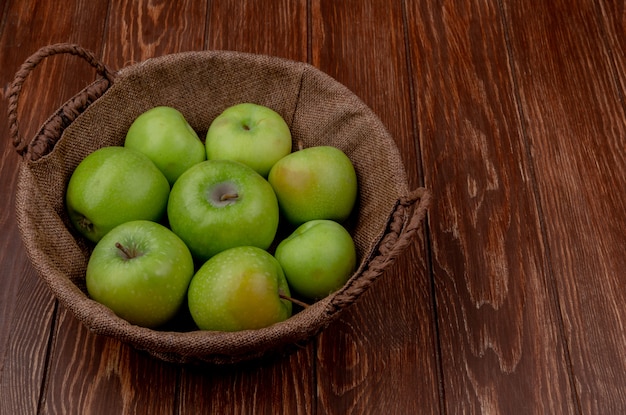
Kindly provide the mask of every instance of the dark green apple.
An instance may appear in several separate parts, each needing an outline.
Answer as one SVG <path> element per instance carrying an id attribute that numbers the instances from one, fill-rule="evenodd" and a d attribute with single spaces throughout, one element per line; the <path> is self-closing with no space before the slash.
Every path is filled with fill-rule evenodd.
<path id="1" fill-rule="evenodd" d="M 271 245 L 278 227 L 279 214 L 277 200 L 272 188 L 266 180 L 251 168 L 235 161 L 225 160 L 207 160 L 192 167 L 180 176 L 171 190 L 167 210 L 170 227 L 187 245 L 196 259 L 204 261 L 223 250 L 237 246 L 248 245 L 266 249 Z"/>
<path id="2" fill-rule="evenodd" d="M 127 222 L 114 228 L 99 241 L 91 254 L 86 273 L 86 282 L 88 293 L 92 298 L 108 307 L 119 316 L 134 324 L 150 328 L 157 327 L 169 321 L 179 310 L 185 299 L 189 283 L 194 273 L 194 264 L 191 254 L 181 239 L 164 226 L 153 222 L 140 220 Z"/>
<path id="3" fill-rule="evenodd" d="M 83 159 L 71 175 L 66 192 L 66 206 L 71 222 L 79 232 L 93 242 L 99 241 L 105 234 L 118 225 L 128 221 L 141 219 L 159 221 L 165 214 L 170 187 L 166 178 L 148 157 L 138 151 L 124 147 L 115 146 L 98 149 Z"/>
<path id="4" fill-rule="evenodd" d="M 167 178 L 171 186 L 180 175 L 190 167 L 207 159 L 204 145 L 181 112 L 174 108 L 166 106 L 157 106 L 139 115 L 131 125 L 126 136 L 124 146 L 141 152 L 148 156 Z"/>
<path id="5" fill-rule="evenodd" d="M 252 103 L 242 103 L 228 108 L 215 118 L 207 132 L 205 144 L 208 159 L 225 159 L 238 161 L 251 167 L 261 175 L 266 178 L 272 166 L 280 159 L 291 152 L 292 142 L 290 129 L 280 114 L 267 107 Z"/>
<path id="6" fill-rule="evenodd" d="M 293 291 L 310 299 L 320 299 L 335 291 L 344 285 L 355 270 L 357 257 L 354 242 L 348 231 L 342 225 L 330 220 L 314 220 L 305 223 L 300 226 L 277 246 L 275 256 L 282 268 L 289 284 Z"/>

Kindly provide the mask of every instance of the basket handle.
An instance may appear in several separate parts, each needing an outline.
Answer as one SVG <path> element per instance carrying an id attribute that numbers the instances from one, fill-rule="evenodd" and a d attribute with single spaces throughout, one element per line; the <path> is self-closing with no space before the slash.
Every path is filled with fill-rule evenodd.
<path id="1" fill-rule="evenodd" d="M 22 156 L 26 153 L 30 143 L 22 137 L 19 131 L 18 116 L 17 112 L 20 95 L 23 84 L 32 71 L 44 60 L 48 57 L 59 54 L 69 54 L 80 57 L 97 70 L 96 72 L 108 81 L 107 86 L 114 81 L 115 76 L 113 72 L 109 69 L 95 57 L 94 53 L 78 45 L 69 43 L 59 43 L 40 48 L 25 61 L 15 75 L 8 91 L 8 114 L 9 134 L 18 154 Z"/>
<path id="2" fill-rule="evenodd" d="M 332 314 L 352 303 L 369 287 L 374 280 L 378 278 L 387 267 L 393 264 L 398 256 L 411 242 L 415 233 L 420 229 L 432 199 L 431 191 L 421 186 L 399 200 L 391 216 L 388 226 L 388 232 L 379 243 L 378 252 L 372 259 L 360 278 L 350 286 L 345 286 L 343 290 L 334 297 L 328 307 L 327 312 Z"/>

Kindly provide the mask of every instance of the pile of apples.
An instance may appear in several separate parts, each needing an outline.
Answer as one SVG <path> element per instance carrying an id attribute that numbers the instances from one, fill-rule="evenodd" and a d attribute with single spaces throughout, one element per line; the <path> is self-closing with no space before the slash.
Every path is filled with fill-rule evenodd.
<path id="1" fill-rule="evenodd" d="M 66 193 L 66 206 L 71 223 L 78 232 L 95 244 L 86 270 L 86 285 L 89 296 L 132 324 L 155 329 L 169 322 L 185 307 L 200 330 L 234 331 L 261 328 L 290 318 L 294 303 L 304 307 L 309 300 L 316 301 L 343 286 L 355 269 L 357 255 L 352 237 L 342 224 L 354 208 L 357 196 L 357 176 L 350 159 L 340 150 L 332 146 L 316 146 L 292 151 L 292 137 L 289 127 L 278 113 L 267 107 L 251 103 L 242 103 L 228 108 L 212 121 L 203 142 L 178 109 L 165 106 L 154 107 L 139 116 L 128 129 L 123 146 L 101 147 L 81 161 L 70 178 Z M 292 292 L 306 301 L 301 303 Z"/>

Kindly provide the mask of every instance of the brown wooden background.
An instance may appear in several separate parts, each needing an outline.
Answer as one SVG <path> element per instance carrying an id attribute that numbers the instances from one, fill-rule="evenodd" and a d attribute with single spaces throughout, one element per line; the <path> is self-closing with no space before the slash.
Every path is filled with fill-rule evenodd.
<path id="1" fill-rule="evenodd" d="M 390 270 L 340 320 L 303 349 L 285 358 L 232 368 L 182 367 L 157 361 L 118 342 L 90 334 L 56 302 L 31 268 L 23 250 L 13 214 L 18 158 L 10 143 L 5 121 L 0 126 L 0 414 L 108 414 L 121 413 L 162 414 L 236 413 L 245 414 L 474 414 L 626 414 L 626 78 L 626 3 L 622 0 L 256 0 L 67 0 L 63 1 L 3 0 L 0 4 L 0 113 L 6 114 L 6 89 L 19 65 L 39 47 L 56 42 L 79 42 L 115 70 L 158 55 L 188 50 L 225 49 L 268 54 L 311 63 L 347 86 L 377 113 L 397 141 L 413 186 L 428 185 L 435 197 L 424 232 Z M 22 132 L 30 136 L 55 108 L 94 79 L 93 70 L 71 56 L 49 59 L 27 83 L 20 110 Z"/>

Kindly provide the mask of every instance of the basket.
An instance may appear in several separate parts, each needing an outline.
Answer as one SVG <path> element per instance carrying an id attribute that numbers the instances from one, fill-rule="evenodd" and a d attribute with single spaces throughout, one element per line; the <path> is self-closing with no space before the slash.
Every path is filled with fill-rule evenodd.
<path id="1" fill-rule="evenodd" d="M 398 149 L 392 138 L 375 114 L 344 86 L 309 64 L 274 57 L 226 51 L 185 52 L 150 59 L 113 72 L 89 51 L 74 44 L 56 44 L 44 47 L 27 59 L 15 76 L 9 92 L 9 129 L 17 152 L 21 155 L 16 198 L 17 222 L 29 258 L 37 272 L 61 304 L 94 333 L 118 339 L 167 362 L 229 364 L 285 352 L 312 339 L 360 297 L 409 244 L 423 221 L 431 194 L 424 187 L 410 191 Z M 340 290 L 294 314 L 286 321 L 262 329 L 233 332 L 154 330 L 135 326 L 118 317 L 106 307 L 90 299 L 85 288 L 85 272 L 92 245 L 73 231 L 64 207 L 64 193 L 71 173 L 84 157 L 100 147 L 123 144 L 126 130 L 139 114 L 157 105 L 173 106 L 180 111 L 202 138 L 213 119 L 227 107 L 242 102 L 252 102 L 267 106 L 281 114 L 291 128 L 294 143 L 301 142 L 305 146 L 332 145 L 344 151 L 354 164 L 359 184 L 359 200 L 348 227 L 354 239 L 359 260 L 357 270 Z M 26 141 L 19 133 L 17 110 L 22 84 L 37 65 L 46 58 L 57 54 L 70 54 L 78 56 L 95 68 L 100 77 L 68 101 L 51 116 L 32 139 Z"/>

